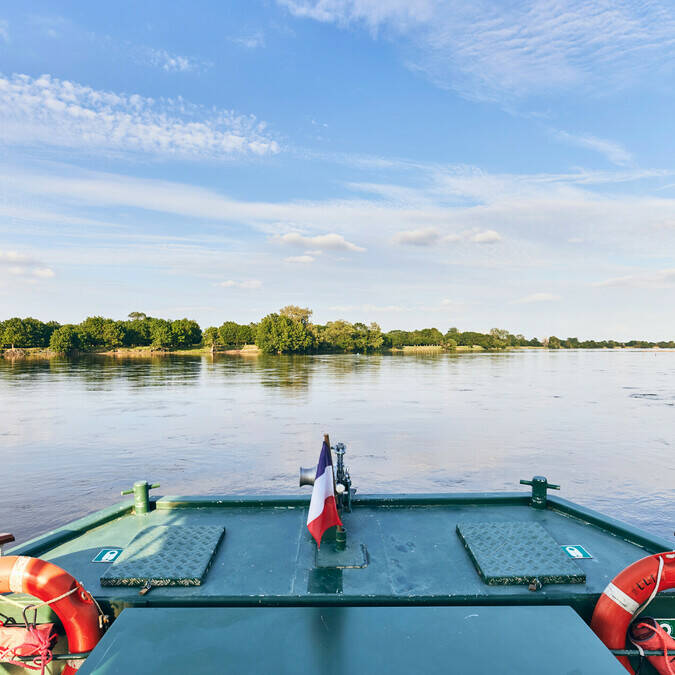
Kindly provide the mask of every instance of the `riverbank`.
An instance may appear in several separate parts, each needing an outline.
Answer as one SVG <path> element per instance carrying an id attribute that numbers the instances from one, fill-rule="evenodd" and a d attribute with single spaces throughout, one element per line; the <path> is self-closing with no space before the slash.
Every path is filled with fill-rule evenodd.
<path id="1" fill-rule="evenodd" d="M 239 349 L 219 349 L 214 351 L 211 347 L 202 346 L 186 349 L 157 349 L 147 346 L 109 350 L 75 352 L 70 356 L 103 356 L 115 358 L 157 358 L 173 356 L 197 356 L 234 355 L 246 357 L 256 357 L 262 355 L 263 351 L 255 345 L 246 345 Z M 479 345 L 469 346 L 460 345 L 451 350 L 438 346 L 405 346 L 380 350 L 371 354 L 417 355 L 446 353 L 453 354 L 465 354 L 481 352 L 544 351 L 571 351 L 567 349 L 552 349 L 541 346 L 511 346 L 496 350 L 489 350 Z M 6 349 L 0 353 L 0 357 L 8 360 L 31 359 L 47 359 L 62 358 L 64 354 L 45 348 L 22 348 L 18 349 Z M 632 351 L 636 350 L 669 351 L 675 350 L 656 346 L 649 348 L 648 347 L 618 347 L 587 348 L 576 351 Z M 340 354 L 340 352 L 321 352 L 325 354 Z"/>
<path id="2" fill-rule="evenodd" d="M 169 350 L 165 349 L 156 349 L 146 346 L 108 350 L 97 350 L 82 352 L 73 352 L 72 356 L 104 356 L 116 358 L 152 358 L 168 356 L 200 356 L 216 354 L 251 356 L 257 356 L 263 352 L 255 345 L 246 345 L 240 349 L 222 349 L 214 352 L 211 348 L 202 346 L 186 349 Z M 50 359 L 64 357 L 62 353 L 45 348 L 23 348 L 19 349 L 7 349 L 2 352 L 2 357 L 9 360 L 22 359 Z"/>

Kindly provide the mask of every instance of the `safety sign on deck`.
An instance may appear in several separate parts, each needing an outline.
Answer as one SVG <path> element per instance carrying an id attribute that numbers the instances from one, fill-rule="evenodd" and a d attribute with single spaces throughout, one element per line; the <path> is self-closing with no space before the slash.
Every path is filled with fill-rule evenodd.
<path id="1" fill-rule="evenodd" d="M 106 548 L 99 551 L 99 552 L 92 561 L 96 563 L 111 563 L 117 559 L 122 552 L 123 549 L 119 548 Z"/>
<path id="2" fill-rule="evenodd" d="M 563 545 L 562 548 L 565 551 L 569 557 L 577 559 L 589 559 L 593 557 L 583 546 L 579 545 Z"/>

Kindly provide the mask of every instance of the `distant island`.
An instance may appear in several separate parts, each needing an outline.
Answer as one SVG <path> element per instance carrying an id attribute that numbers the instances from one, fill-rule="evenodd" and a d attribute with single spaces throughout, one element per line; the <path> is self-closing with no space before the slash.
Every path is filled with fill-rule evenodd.
<path id="1" fill-rule="evenodd" d="M 33 318 L 10 318 L 0 322 L 0 347 L 5 357 L 68 355 L 80 353 L 187 353 L 235 351 L 274 354 L 341 353 L 373 353 L 387 351 L 450 351 L 501 350 L 519 348 L 578 349 L 623 348 L 675 348 L 675 340 L 655 342 L 640 340 L 621 341 L 611 340 L 579 340 L 573 336 L 563 339 L 553 336 L 541 340 L 495 328 L 486 333 L 462 331 L 452 326 L 445 334 L 435 327 L 411 331 L 395 330 L 383 333 L 377 323 L 351 323 L 341 319 L 323 324 L 311 323 L 311 309 L 290 305 L 261 319 L 258 323 L 242 324 L 230 321 L 202 330 L 198 323 L 187 318 L 172 320 L 151 317 L 141 312 L 131 312 L 124 322 L 94 315 L 77 324 L 60 324 L 55 321 L 43 322 Z"/>

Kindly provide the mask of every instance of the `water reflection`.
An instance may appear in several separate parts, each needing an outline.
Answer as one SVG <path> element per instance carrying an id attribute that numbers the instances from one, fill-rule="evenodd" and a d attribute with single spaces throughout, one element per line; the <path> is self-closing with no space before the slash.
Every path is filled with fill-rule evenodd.
<path id="1" fill-rule="evenodd" d="M 675 471 L 672 460 L 675 361 L 671 352 L 605 351 L 601 352 L 525 352 L 494 354 L 331 355 L 245 358 L 234 356 L 128 358 L 92 357 L 71 359 L 0 361 L 0 401 L 4 414 L 0 437 L 0 460 L 7 477 L 0 502 L 4 521 L 22 539 L 119 499 L 119 491 L 139 478 L 160 482 L 165 493 L 297 493 L 297 467 L 315 462 L 323 432 L 348 443 L 348 463 L 359 492 L 428 492 L 518 489 L 518 480 L 540 472 L 564 487 L 561 494 L 669 537 L 675 515 Z"/>

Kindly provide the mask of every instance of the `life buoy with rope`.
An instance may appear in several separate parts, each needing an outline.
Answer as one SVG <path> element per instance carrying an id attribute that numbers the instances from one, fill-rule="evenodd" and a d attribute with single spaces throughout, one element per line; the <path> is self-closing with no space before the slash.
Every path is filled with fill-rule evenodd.
<path id="1" fill-rule="evenodd" d="M 55 564 L 36 558 L 21 556 L 2 556 L 0 560 L 0 593 L 24 593 L 29 594 L 50 605 L 60 620 L 66 632 L 69 653 L 79 653 L 91 651 L 99 640 L 103 631 L 102 614 L 94 599 L 75 578 Z M 62 671 L 62 675 L 73 675 L 84 661 L 80 660 L 69 660 Z"/>
<path id="2" fill-rule="evenodd" d="M 608 584 L 595 607 L 591 622 L 591 628 L 609 649 L 624 649 L 629 627 L 635 616 L 645 609 L 659 591 L 675 588 L 675 551 L 648 556 L 635 562 L 622 571 Z M 649 657 L 650 663 L 663 675 L 675 675 L 675 658 L 664 650 L 675 650 L 675 641 L 669 636 L 660 635 L 659 643 L 664 652 L 663 656 Z M 616 655 L 629 673 L 635 675 L 627 656 Z M 649 625 L 639 624 L 638 628 L 644 633 Z M 635 644 L 639 647 L 640 643 L 634 639 L 640 635 L 632 635 Z"/>

